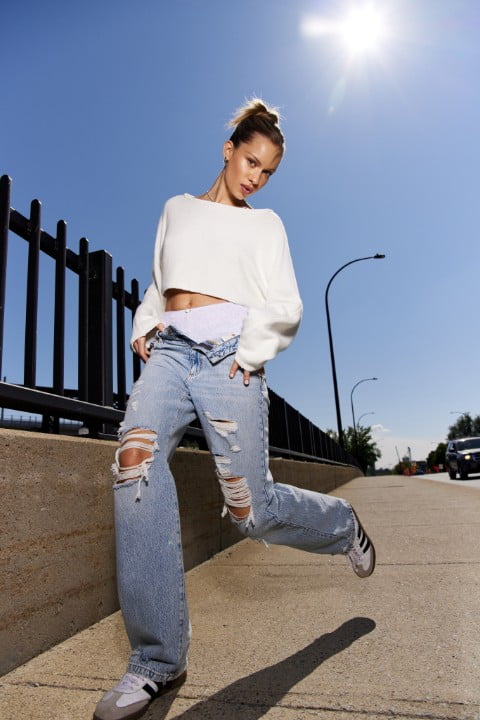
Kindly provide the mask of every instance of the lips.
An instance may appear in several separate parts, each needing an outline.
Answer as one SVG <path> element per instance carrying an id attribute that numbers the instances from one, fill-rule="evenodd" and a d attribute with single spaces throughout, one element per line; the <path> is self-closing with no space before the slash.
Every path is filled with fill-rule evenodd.
<path id="1" fill-rule="evenodd" d="M 241 184 L 241 190 L 244 195 L 248 195 L 251 194 L 252 190 L 253 189 L 243 184 Z"/>

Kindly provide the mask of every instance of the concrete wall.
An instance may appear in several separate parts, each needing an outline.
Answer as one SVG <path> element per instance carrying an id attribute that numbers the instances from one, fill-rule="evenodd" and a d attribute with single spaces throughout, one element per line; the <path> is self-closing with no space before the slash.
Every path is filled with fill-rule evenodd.
<path id="1" fill-rule="evenodd" d="M 8 671 L 118 609 L 115 580 L 114 540 L 110 465 L 113 459 L 114 444 L 109 442 L 12 430 L 0 429 L 0 675 Z M 223 502 L 209 453 L 180 448 L 173 459 L 172 469 L 176 478 L 181 512 L 185 567 L 189 569 L 239 540 L 241 536 L 228 519 L 220 517 Z M 272 473 L 277 481 L 328 492 L 360 474 L 357 469 L 282 460 L 271 460 Z"/>

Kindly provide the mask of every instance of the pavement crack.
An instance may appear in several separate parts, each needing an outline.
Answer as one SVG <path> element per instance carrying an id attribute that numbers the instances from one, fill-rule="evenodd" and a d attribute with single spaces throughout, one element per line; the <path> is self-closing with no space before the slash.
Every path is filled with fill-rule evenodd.
<path id="1" fill-rule="evenodd" d="M 211 704 L 260 709 L 266 711 L 273 707 L 280 708 L 297 712 L 304 711 L 322 712 L 336 714 L 340 712 L 353 716 L 391 718 L 398 720 L 459 720 L 458 714 L 453 715 L 433 712 L 412 712 L 395 708 L 382 710 L 377 708 L 357 708 L 347 705 L 330 706 L 317 704 L 297 704 L 285 702 L 251 702 L 244 700 L 240 700 L 236 697 L 229 698 L 224 696 L 220 697 L 213 696 L 207 699 L 202 695 L 189 694 L 184 692 L 182 696 L 182 700 L 200 701 L 198 705 L 206 705 Z M 462 703 L 451 703 L 447 701 L 440 704 L 453 705 L 461 705 L 469 707 Z M 428 701 L 417 701 L 412 702 L 423 702 L 428 703 Z"/>
<path id="2" fill-rule="evenodd" d="M 105 689 L 102 687 L 84 687 L 73 685 L 66 685 L 42 682 L 26 681 L 20 681 L 16 682 L 11 682 L 7 684 L 14 687 L 35 688 L 46 688 L 62 690 L 93 692 L 100 692 Z M 6 683 L 3 687 L 7 687 Z"/>
<path id="3" fill-rule="evenodd" d="M 461 566 L 465 565 L 470 566 L 479 565 L 480 561 L 476 560 L 460 561 L 450 561 L 428 562 L 377 562 L 377 566 L 393 567 L 416 566 L 420 567 L 437 566 Z"/>

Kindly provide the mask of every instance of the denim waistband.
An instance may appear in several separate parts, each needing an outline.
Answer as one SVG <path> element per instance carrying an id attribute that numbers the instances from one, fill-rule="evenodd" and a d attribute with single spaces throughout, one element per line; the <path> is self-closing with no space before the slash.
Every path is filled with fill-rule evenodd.
<path id="1" fill-rule="evenodd" d="M 187 336 L 183 335 L 171 326 L 167 326 L 164 330 L 157 331 L 156 336 L 157 341 L 163 342 L 174 341 L 179 341 L 186 344 L 192 349 L 204 354 L 213 365 L 226 357 L 235 353 L 237 349 L 239 340 L 239 334 L 227 339 L 219 338 L 208 340 L 198 343 Z"/>

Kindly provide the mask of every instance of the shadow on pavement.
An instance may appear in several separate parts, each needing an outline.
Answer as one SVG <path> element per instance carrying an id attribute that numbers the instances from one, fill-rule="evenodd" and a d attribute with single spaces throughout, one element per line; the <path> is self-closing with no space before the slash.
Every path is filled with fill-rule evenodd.
<path id="1" fill-rule="evenodd" d="M 375 622 L 369 618 L 357 617 L 346 622 L 333 632 L 325 634 L 300 651 L 280 662 L 238 680 L 206 699 L 199 702 L 181 714 L 174 717 L 178 720 L 226 720 L 256 720 L 264 715 L 270 708 L 275 707 L 284 695 L 295 685 L 310 674 L 324 662 L 347 648 L 357 640 L 375 629 Z M 156 701 L 145 715 L 145 720 L 162 720 L 166 715 L 173 701 L 170 695 Z"/>

